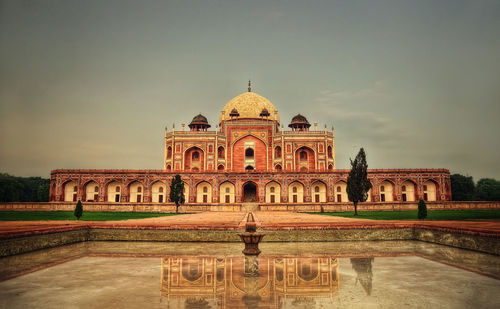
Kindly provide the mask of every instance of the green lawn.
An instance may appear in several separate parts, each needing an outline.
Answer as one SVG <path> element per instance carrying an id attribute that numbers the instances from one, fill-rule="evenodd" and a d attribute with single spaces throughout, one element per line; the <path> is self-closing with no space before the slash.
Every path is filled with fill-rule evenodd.
<path id="1" fill-rule="evenodd" d="M 0 211 L 0 221 L 27 221 L 50 220 L 76 220 L 76 219 L 72 211 Z M 130 212 L 96 212 L 84 211 L 80 220 L 89 221 L 109 221 L 116 220 L 139 219 L 145 218 L 177 215 L 170 213 L 152 213 Z"/>
<path id="2" fill-rule="evenodd" d="M 428 210 L 426 220 L 459 220 L 482 219 L 500 219 L 500 210 Z M 354 216 L 354 212 L 341 212 L 319 213 L 310 213 L 313 214 L 335 216 L 364 219 L 385 220 L 418 220 L 417 215 L 417 210 L 413 211 L 358 211 L 358 216 Z"/>

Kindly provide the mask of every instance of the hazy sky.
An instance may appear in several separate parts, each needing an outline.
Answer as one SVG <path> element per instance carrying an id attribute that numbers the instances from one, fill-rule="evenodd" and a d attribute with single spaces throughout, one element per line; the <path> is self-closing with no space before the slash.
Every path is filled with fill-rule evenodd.
<path id="1" fill-rule="evenodd" d="M 228 100 L 246 90 L 248 78 L 252 79 L 254 91 L 270 99 L 278 109 L 285 128 L 294 114 L 301 113 L 321 128 L 335 126 L 337 168 L 347 168 L 361 146 L 366 149 L 369 168 L 448 168 L 452 172 L 472 175 L 477 180 L 483 177 L 500 178 L 500 0 L 330 1 L 69 1 L 45 1 L 0 0 L 0 171 L 22 176 L 49 176 L 50 170 L 58 168 L 162 168 L 164 127 L 188 122 L 199 112 L 207 116 L 214 129 L 220 111 Z"/>

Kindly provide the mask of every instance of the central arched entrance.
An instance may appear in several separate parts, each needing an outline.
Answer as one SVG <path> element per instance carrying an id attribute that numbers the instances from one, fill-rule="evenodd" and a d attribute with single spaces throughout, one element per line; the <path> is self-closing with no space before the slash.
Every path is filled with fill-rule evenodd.
<path id="1" fill-rule="evenodd" d="M 243 187 L 243 202 L 256 202 L 257 200 L 257 188 L 254 182 L 247 182 Z"/>

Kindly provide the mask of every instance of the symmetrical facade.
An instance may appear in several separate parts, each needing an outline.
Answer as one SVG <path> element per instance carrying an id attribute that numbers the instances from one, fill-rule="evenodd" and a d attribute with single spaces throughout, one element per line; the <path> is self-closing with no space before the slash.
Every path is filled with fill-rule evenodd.
<path id="1" fill-rule="evenodd" d="M 180 174 L 185 184 L 186 204 L 230 204 L 247 202 L 276 204 L 281 203 L 347 203 L 346 182 L 349 170 L 336 170 L 334 134 L 333 130 L 319 129 L 316 122 L 312 129 L 306 118 L 300 114 L 294 117 L 286 130 L 281 126 L 278 111 L 269 100 L 251 91 L 250 84 L 248 91 L 235 97 L 224 106 L 215 130 L 208 130 L 211 126 L 203 115 L 195 116 L 186 131 L 183 124 L 181 130 L 165 131 L 165 149 L 163 170 L 52 170 L 50 200 L 72 202 L 76 200 L 102 202 L 167 203 L 169 183 L 176 174 Z M 421 198 L 430 201 L 442 201 L 451 200 L 449 171 L 445 169 L 381 169 L 368 171 L 368 176 L 374 186 L 369 193 L 369 202 L 415 201 Z"/>

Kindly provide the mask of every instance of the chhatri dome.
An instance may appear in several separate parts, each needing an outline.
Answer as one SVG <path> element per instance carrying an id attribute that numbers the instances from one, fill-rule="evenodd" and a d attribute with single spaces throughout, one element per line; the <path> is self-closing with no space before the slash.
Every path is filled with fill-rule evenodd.
<path id="1" fill-rule="evenodd" d="M 224 120 L 239 119 L 261 119 L 263 118 L 277 121 L 279 124 L 279 116 L 276 107 L 266 98 L 258 94 L 251 91 L 251 86 L 249 81 L 248 91 L 237 96 L 230 100 L 224 107 L 220 115 L 219 124 Z M 239 114 L 239 117 L 234 115 Z"/>

